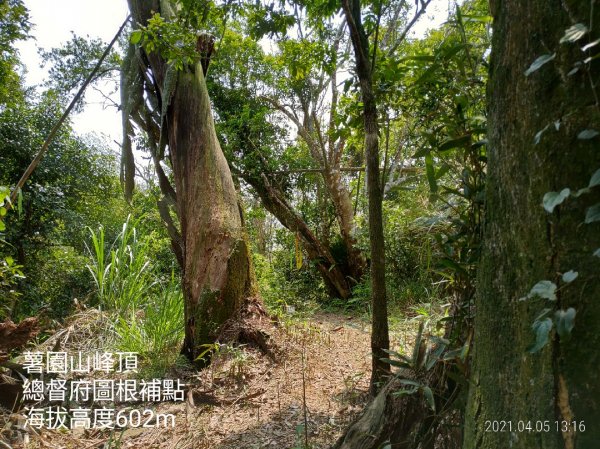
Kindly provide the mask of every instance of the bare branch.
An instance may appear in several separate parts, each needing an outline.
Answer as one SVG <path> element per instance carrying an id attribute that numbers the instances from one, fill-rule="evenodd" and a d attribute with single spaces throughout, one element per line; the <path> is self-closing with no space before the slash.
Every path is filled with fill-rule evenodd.
<path id="1" fill-rule="evenodd" d="M 396 41 L 394 45 L 387 51 L 388 57 L 394 56 L 393 55 L 397 49 L 406 37 L 408 33 L 419 19 L 425 12 L 428 5 L 430 4 L 431 0 L 422 0 L 420 10 L 417 6 L 417 10 L 414 16 L 404 29 L 400 36 Z"/>

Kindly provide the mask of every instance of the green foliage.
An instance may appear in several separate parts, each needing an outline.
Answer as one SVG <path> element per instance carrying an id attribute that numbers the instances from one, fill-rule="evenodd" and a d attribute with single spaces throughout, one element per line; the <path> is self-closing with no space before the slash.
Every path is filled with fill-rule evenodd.
<path id="1" fill-rule="evenodd" d="M 396 375 L 399 379 L 400 384 L 406 387 L 393 393 L 395 395 L 399 396 L 419 393 L 434 413 L 436 412 L 436 403 L 434 393 L 434 387 L 426 382 L 426 375 L 440 362 L 444 360 L 449 360 L 453 357 L 443 356 L 450 342 L 435 336 L 430 336 L 431 343 L 428 343 L 424 332 L 426 325 L 424 321 L 421 321 L 415 340 L 412 354 L 410 357 L 394 351 L 386 350 L 390 357 L 382 360 L 387 362 L 393 367 L 398 368 Z M 404 377 L 410 374 L 411 377 Z M 462 360 L 464 361 L 465 354 Z"/>
<path id="2" fill-rule="evenodd" d="M 430 300 L 428 289 L 441 279 L 434 271 L 433 264 L 436 256 L 440 256 L 439 250 L 436 251 L 435 232 L 440 231 L 442 227 L 435 227 L 422 223 L 421 217 L 428 209 L 426 195 L 421 187 L 419 190 L 398 192 L 394 199 L 384 202 L 385 220 L 384 228 L 386 245 L 388 291 L 390 292 L 390 302 L 392 306 L 396 304 L 405 309 L 409 306 Z"/>
<path id="3" fill-rule="evenodd" d="M 149 21 L 147 25 L 133 31 L 130 37 L 131 44 L 139 44 L 149 53 L 157 52 L 161 55 L 178 70 L 182 70 L 183 68 L 194 64 L 198 61 L 200 56 L 196 50 L 196 43 L 197 39 L 196 34 L 187 29 L 183 23 L 177 20 L 166 20 L 160 13 L 155 13 Z"/>
<path id="4" fill-rule="evenodd" d="M 548 192 L 544 195 L 543 200 L 543 205 L 547 212 L 552 213 L 555 207 L 563 203 L 566 198 L 571 194 L 570 189 L 566 188 L 558 192 Z"/>
<path id="5" fill-rule="evenodd" d="M 220 4 L 210 1 L 200 1 L 178 0 L 174 1 L 164 0 L 159 3 L 161 4 L 160 12 L 156 12 L 148 21 L 146 25 L 132 31 L 129 38 L 129 42 L 134 45 L 139 45 L 149 53 L 157 52 L 171 64 L 175 69 L 180 70 L 194 65 L 201 57 L 196 47 L 200 30 L 213 35 L 221 35 L 225 32 L 227 17 L 237 11 L 239 5 L 235 2 L 227 2 Z"/>
<path id="6" fill-rule="evenodd" d="M 4 0 L 0 2 L 0 105 L 14 104 L 17 101 L 22 98 L 21 81 L 18 71 L 19 64 L 18 53 L 14 45 L 16 41 L 27 38 L 31 25 L 29 21 L 29 14 L 22 0 Z"/>
<path id="7" fill-rule="evenodd" d="M 536 283 L 525 297 L 520 298 L 521 301 L 537 298 L 548 300 L 554 304 L 552 308 L 545 308 L 533 322 L 532 327 L 535 337 L 535 342 L 527 349 L 531 353 L 539 352 L 550 340 L 551 332 L 554 327 L 562 342 L 569 339 L 574 325 L 576 310 L 571 307 L 566 310 L 556 310 L 552 318 L 546 316 L 556 307 L 561 289 L 566 288 L 579 277 L 579 273 L 571 269 L 563 273 L 560 279 L 565 284 L 560 287 L 556 283 L 549 280 L 543 280 Z M 587 187 L 582 188 L 573 193 L 570 188 L 565 188 L 558 192 L 548 192 L 544 195 L 542 203 L 545 210 L 550 214 L 569 197 L 577 198 L 583 195 L 591 193 L 593 189 L 600 185 L 600 168 L 591 175 Z M 590 224 L 600 220 L 600 202 L 589 207 L 586 211 L 585 224 Z"/>
<path id="8" fill-rule="evenodd" d="M 540 69 L 542 66 L 551 61 L 555 59 L 556 55 L 556 53 L 552 53 L 554 54 L 548 54 L 542 55 L 535 60 L 525 72 L 525 75 L 528 76 Z"/>
<path id="9" fill-rule="evenodd" d="M 180 275 L 180 268 L 176 260 L 171 247 L 171 240 L 159 214 L 156 204 L 161 197 L 160 190 L 153 179 L 148 179 L 147 185 L 138 187 L 131 201 L 131 216 L 135 218 L 137 234 L 145 241 L 147 257 L 151 260 L 155 271 L 166 275 L 172 272 Z"/>
<path id="10" fill-rule="evenodd" d="M 329 297 L 324 287 L 322 279 L 311 265 L 307 260 L 299 270 L 296 265 L 294 238 L 287 230 L 281 229 L 276 232 L 276 249 L 267 256 L 253 252 L 254 267 L 260 293 L 268 308 L 274 313 L 288 312 L 295 310 L 302 312 L 307 311 L 318 305 L 329 301 Z"/>
<path id="11" fill-rule="evenodd" d="M 523 300 L 529 299 L 537 297 L 554 301 L 556 300 L 556 292 L 557 286 L 553 282 L 546 280 L 542 280 L 533 286 L 527 296 L 520 299 Z"/>
<path id="12" fill-rule="evenodd" d="M 178 356 L 184 333 L 183 320 L 183 297 L 179 282 L 173 275 L 169 281 L 161 283 L 159 288 L 153 290 L 152 294 L 143 300 L 138 309 L 130 309 L 116 315 L 114 327 L 117 338 L 117 348 L 122 351 L 139 353 L 143 363 L 152 376 L 157 377 L 163 376 L 169 368 L 173 366 Z"/>
<path id="13" fill-rule="evenodd" d="M 43 67 L 49 65 L 49 78 L 45 85 L 50 89 L 55 90 L 61 99 L 67 99 L 80 87 L 92 71 L 108 45 L 100 39 L 93 39 L 88 36 L 84 38 L 73 33 L 71 39 L 59 47 L 46 50 L 40 48 L 39 52 Z M 112 50 L 104 61 L 92 83 L 96 82 L 101 79 L 105 81 L 111 79 L 113 80 L 113 93 L 117 88 L 114 79 L 120 68 L 121 58 L 116 50 Z M 76 106 L 76 111 L 82 111 L 84 104 L 83 98 Z"/>
<path id="14" fill-rule="evenodd" d="M 490 46 L 486 20 L 487 6 L 482 2 L 468 2 L 456 9 L 456 14 L 439 30 L 432 31 L 426 39 L 402 46 L 406 56 L 395 63 L 397 81 L 383 92 L 388 103 L 404 108 L 405 113 L 401 117 L 406 123 L 398 123 L 405 128 L 404 145 L 417 147 L 413 157 L 421 160 L 430 194 L 429 218 L 420 219 L 421 226 L 430 227 L 434 242 L 430 243 L 431 253 L 429 267 L 445 279 L 448 293 L 454 294 L 459 302 L 469 302 L 474 292 L 474 276 L 479 253 L 486 158 L 484 86 L 487 75 L 486 54 Z M 381 63 L 384 72 L 391 62 Z"/>
<path id="15" fill-rule="evenodd" d="M 575 42 L 584 37 L 588 32 L 588 28 L 584 25 L 580 23 L 576 23 L 567 29 L 566 28 L 564 36 L 560 39 L 559 43 L 563 44 L 564 43 L 570 43 Z"/>
<path id="16" fill-rule="evenodd" d="M 257 40 L 265 36 L 273 37 L 285 35 L 288 29 L 295 24 L 295 17 L 287 12 L 285 8 L 276 9 L 273 2 L 262 4 L 258 1 L 254 4 L 247 4 L 245 10 L 245 14 L 247 21 L 247 25 L 250 36 Z"/>
<path id="17" fill-rule="evenodd" d="M 76 304 L 85 304 L 91 295 L 93 287 L 92 279 L 89 272 L 86 268 L 87 259 L 79 250 L 67 245 L 52 245 L 40 249 L 35 255 L 35 263 L 31 259 L 27 265 L 27 273 L 32 273 L 32 265 L 36 267 L 34 274 L 29 276 L 32 283 L 21 282 L 22 298 L 19 302 L 19 310 L 32 310 L 28 314 L 37 314 L 59 320 L 64 318 L 73 310 Z M 23 303 L 25 298 L 38 298 L 42 301 L 34 307 L 26 308 Z"/>
<path id="18" fill-rule="evenodd" d="M 11 256 L 22 268 L 25 278 L 19 280 L 16 290 L 22 295 L 13 311 L 15 318 L 44 312 L 55 318 L 65 317 L 71 309 L 72 299 L 67 297 L 72 294 L 82 300 L 92 289 L 92 279 L 86 275 L 82 264 L 77 269 L 75 259 L 80 258 L 84 250 L 85 226 L 103 224 L 112 239 L 118 232 L 118 226 L 126 216 L 118 182 L 116 160 L 104 143 L 95 137 L 80 138 L 73 135 L 70 127 L 66 125 L 59 131 L 40 165 L 30 178 L 19 197 L 20 213 L 7 215 L 5 221 L 8 227 L 3 239 L 8 243 L 0 251 L 0 256 Z M 61 112 L 61 108 L 54 93 L 47 93 L 39 97 L 27 98 L 0 111 L 0 164 L 3 168 L 0 178 L 0 184 L 14 185 L 34 157 Z"/>
<path id="19" fill-rule="evenodd" d="M 224 33 L 218 56 L 211 65 L 211 75 L 207 81 L 207 86 L 216 112 L 216 129 L 224 152 L 229 161 L 236 169 L 254 177 L 259 177 L 262 172 L 269 173 L 287 166 L 284 153 L 286 141 L 282 124 L 275 120 L 272 111 L 259 96 L 280 69 L 274 67 L 256 42 L 240 33 L 240 31 L 233 25 Z M 282 176 L 280 180 L 285 191 L 290 182 Z"/>
<path id="20" fill-rule="evenodd" d="M 531 353 L 535 353 L 539 351 L 548 343 L 549 339 L 549 335 L 552 329 L 553 325 L 553 320 L 549 318 L 545 318 L 540 320 L 535 320 L 532 326 L 532 328 L 535 334 L 535 343 L 526 350 Z"/>
<path id="21" fill-rule="evenodd" d="M 24 277 L 21 266 L 15 263 L 14 259 L 9 255 L 0 260 L 0 294 L 2 299 L 0 301 L 0 320 L 10 316 L 19 294 L 14 288 L 18 279 Z M 6 227 L 4 220 L 10 204 L 10 189 L 4 186 L 0 186 L 0 247 L 8 244 L 3 238 Z"/>
<path id="22" fill-rule="evenodd" d="M 563 340 L 568 339 L 574 326 L 574 321 L 576 312 L 574 308 L 571 307 L 566 310 L 559 310 L 555 312 L 555 320 L 557 332 L 562 341 Z"/>
<path id="23" fill-rule="evenodd" d="M 599 135 L 600 134 L 598 131 L 591 129 L 586 129 L 582 131 L 577 135 L 577 139 L 584 140 L 588 140 L 593 138 Z"/>

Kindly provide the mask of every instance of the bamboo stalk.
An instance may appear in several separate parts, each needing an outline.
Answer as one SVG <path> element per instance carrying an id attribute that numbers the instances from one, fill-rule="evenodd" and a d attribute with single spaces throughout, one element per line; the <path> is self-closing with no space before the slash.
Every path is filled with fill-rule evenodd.
<path id="1" fill-rule="evenodd" d="M 10 203 L 5 207 L 10 208 L 17 198 L 19 192 L 22 188 L 33 172 L 37 167 L 51 144 L 58 131 L 69 115 L 74 107 L 80 99 L 88 86 L 92 81 L 120 35 L 130 19 L 129 15 L 125 20 L 112 40 L 105 50 L 92 71 L 88 76 L 79 90 L 50 132 L 41 148 L 29 165 L 17 183 L 10 196 Z"/>

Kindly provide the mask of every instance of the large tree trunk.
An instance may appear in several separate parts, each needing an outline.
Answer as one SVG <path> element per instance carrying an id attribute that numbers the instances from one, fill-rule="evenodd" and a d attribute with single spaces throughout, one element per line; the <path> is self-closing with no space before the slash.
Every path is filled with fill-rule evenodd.
<path id="1" fill-rule="evenodd" d="M 361 11 L 360 0 L 342 0 L 342 4 L 349 29 L 354 51 L 357 75 L 359 80 L 363 105 L 363 113 L 365 132 L 366 171 L 367 183 L 371 261 L 372 330 L 371 335 L 372 363 L 371 391 L 375 393 L 377 384 L 388 373 L 390 368 L 388 363 L 381 360 L 387 356 L 385 350 L 389 349 L 389 339 L 385 277 L 385 257 L 382 204 L 383 196 L 379 168 L 379 144 L 377 114 L 377 106 L 372 84 L 371 60 L 369 58 L 369 44 L 361 20 Z"/>
<path id="2" fill-rule="evenodd" d="M 237 195 L 229 168 L 216 136 L 210 102 L 200 62 L 168 75 L 177 77 L 170 101 L 163 93 L 168 64 L 158 53 L 149 53 L 148 58 L 152 74 L 163 96 L 163 101 L 169 101 L 166 117 L 169 149 L 176 189 L 177 208 L 180 224 L 183 261 L 183 285 L 185 305 L 185 338 L 183 353 L 193 361 L 202 350 L 201 345 L 213 342 L 221 325 L 236 314 L 246 299 L 254 294 L 250 257 Z M 153 11 L 160 11 L 165 2 L 137 0 L 128 0 L 135 22 L 145 24 Z"/>
<path id="3" fill-rule="evenodd" d="M 486 216 L 483 253 L 479 270 L 475 325 L 475 343 L 465 429 L 464 448 L 493 449 L 501 448 L 544 449 L 573 448 L 590 449 L 598 446 L 600 439 L 600 383 L 597 378 L 600 361 L 600 278 L 598 274 L 599 259 L 591 255 L 600 245 L 600 223 L 584 224 L 586 209 L 600 201 L 599 187 L 578 198 L 570 197 L 550 214 L 540 206 L 545 193 L 569 187 L 574 191 L 587 186 L 593 172 L 600 167 L 598 138 L 583 140 L 576 137 L 585 129 L 600 130 L 600 112 L 590 81 L 597 82 L 600 72 L 599 62 L 593 61 L 588 74 L 584 68 L 568 76 L 574 62 L 588 56 L 578 48 L 599 37 L 600 8 L 596 1 L 593 20 L 589 17 L 593 2 L 577 0 L 505 0 L 491 2 L 494 26 L 489 92 L 489 152 Z M 577 313 L 571 340 L 562 342 L 553 329 L 542 351 L 532 354 L 526 350 L 535 340 L 531 324 L 545 307 L 551 308 L 550 318 L 556 310 L 574 308 Z M 556 302 L 533 298 L 519 302 L 540 280 L 552 280 L 559 288 Z M 576 23 L 593 24 L 595 30 L 575 44 L 558 43 L 566 29 Z M 557 51 L 557 57 L 528 76 L 523 73 L 537 57 Z M 564 420 L 572 430 L 573 421 L 585 423 L 585 431 L 560 432 Z M 576 270 L 580 276 L 568 285 L 561 280 L 561 273 Z M 533 136 L 550 124 L 536 146 Z M 522 423 L 531 425 L 535 431 L 519 429 Z M 591 54 L 598 54 L 598 47 L 593 47 Z M 558 131 L 553 125 L 560 120 Z M 499 422 L 500 430 L 492 422 Z"/>

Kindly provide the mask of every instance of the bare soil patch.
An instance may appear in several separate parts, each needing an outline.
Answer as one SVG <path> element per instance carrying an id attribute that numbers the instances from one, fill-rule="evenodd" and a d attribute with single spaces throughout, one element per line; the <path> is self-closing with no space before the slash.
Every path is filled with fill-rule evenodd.
<path id="1" fill-rule="evenodd" d="M 368 325 L 357 319 L 334 314 L 318 314 L 306 320 L 290 319 L 274 322 L 264 317 L 252 324 L 269 336 L 269 346 L 274 349 L 274 358 L 252 345 L 223 345 L 215 351 L 210 367 L 197 374 L 182 368 L 176 368 L 170 377 L 182 378 L 189 386 L 184 403 L 134 404 L 136 409 L 151 408 L 159 413 L 175 415 L 175 428 L 133 429 L 109 431 L 90 430 L 77 433 L 43 430 L 38 432 L 29 431 L 29 443 L 13 443 L 11 447 L 44 448 L 139 448 L 218 449 L 303 448 L 306 436 L 304 426 L 307 422 L 309 448 L 328 448 L 362 409 L 366 401 L 370 374 L 370 346 Z M 8 428 L 23 421 L 16 413 L 8 421 Z M 71 325 L 68 332 L 77 333 L 77 325 Z"/>

